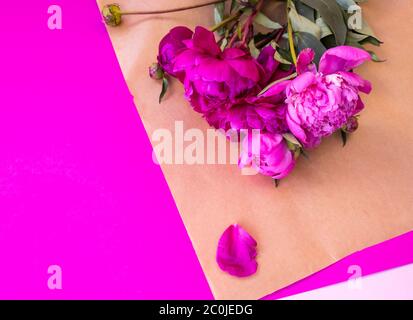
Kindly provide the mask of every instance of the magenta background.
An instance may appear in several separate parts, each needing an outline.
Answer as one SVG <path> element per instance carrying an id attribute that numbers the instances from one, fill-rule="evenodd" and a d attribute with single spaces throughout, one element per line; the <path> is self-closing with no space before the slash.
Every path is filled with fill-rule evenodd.
<path id="1" fill-rule="evenodd" d="M 211 294 L 161 171 L 152 161 L 150 144 L 125 83 L 94 0 L 70 1 L 42 1 L 16 1 L 2 3 L 2 12 L 7 14 L 0 19 L 1 52 L 0 103 L 0 298 L 115 299 L 212 299 Z M 413 262 L 413 232 L 396 239 L 355 254 L 311 277 L 270 296 L 277 298 L 348 279 L 347 267 L 358 263 L 366 274 Z M 63 30 L 52 31 L 47 28 L 47 7 L 53 4 L 61 5 L 63 12 Z M 55 263 L 63 268 L 63 290 L 48 290 L 47 285 L 47 267 Z"/>
<path id="2" fill-rule="evenodd" d="M 211 294 L 179 215 L 159 167 L 152 163 L 151 147 L 121 73 L 104 26 L 94 1 L 37 1 L 2 1 L 0 25 L 1 46 L 0 115 L 0 298 L 134 298 L 138 299 L 161 298 L 212 298 Z M 47 7 L 52 4 L 61 4 L 63 12 L 63 30 L 52 31 L 47 28 Z M 47 267 L 53 264 L 61 265 L 63 272 L 63 290 L 49 290 L 47 286 Z"/>
<path id="3" fill-rule="evenodd" d="M 340 282 L 346 281 L 352 276 L 348 272 L 348 266 L 357 265 L 362 269 L 362 276 L 364 276 L 385 270 L 408 264 L 413 263 L 413 231 L 405 234 L 353 254 L 345 258 L 323 270 L 300 281 L 265 297 L 266 300 L 278 299 L 303 292 L 334 284 Z M 404 279 L 408 282 L 413 283 L 413 279 Z"/>

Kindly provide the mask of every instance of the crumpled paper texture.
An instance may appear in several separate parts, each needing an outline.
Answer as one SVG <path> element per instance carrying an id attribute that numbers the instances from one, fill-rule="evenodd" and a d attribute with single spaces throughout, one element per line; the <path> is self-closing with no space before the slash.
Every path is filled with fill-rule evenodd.
<path id="1" fill-rule="evenodd" d="M 358 69 L 359 74 L 373 82 L 373 93 L 363 97 L 366 107 L 361 116 L 359 129 L 350 138 L 346 147 L 342 148 L 339 136 L 328 137 L 317 150 L 309 152 L 309 159 L 301 158 L 294 172 L 275 189 L 272 179 L 262 176 L 242 176 L 236 165 L 162 165 L 162 169 L 214 295 L 217 299 L 256 299 L 305 277 L 352 253 L 413 229 L 413 147 L 413 92 L 411 85 L 413 78 L 413 68 L 410 62 L 413 43 L 411 24 L 413 5 L 409 0 L 369 1 L 362 6 L 365 17 L 385 44 L 376 51 L 380 57 L 387 59 L 385 63 L 369 63 Z M 174 131 L 175 121 L 183 121 L 184 129 L 199 128 L 205 132 L 209 125 L 184 100 L 182 85 L 174 80 L 162 104 L 157 104 L 161 84 L 148 77 L 148 66 L 156 60 L 158 43 L 171 27 L 182 24 L 191 28 L 197 25 L 213 26 L 213 13 L 212 7 L 154 16 L 126 16 L 121 26 L 108 29 L 121 68 L 149 137 L 160 127 Z M 258 242 L 258 272 L 249 278 L 239 279 L 221 271 L 215 261 L 217 243 L 222 232 L 233 222 L 242 225 Z M 116 0 L 124 10 L 148 10 L 172 8 L 203 2 L 203 0 L 168 0 L 148 1 Z M 98 0 L 99 7 L 112 1 Z"/>

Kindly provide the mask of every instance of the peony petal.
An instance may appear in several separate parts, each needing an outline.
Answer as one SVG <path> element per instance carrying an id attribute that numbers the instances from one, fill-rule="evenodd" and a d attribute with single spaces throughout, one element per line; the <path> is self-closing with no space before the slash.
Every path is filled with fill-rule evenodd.
<path id="1" fill-rule="evenodd" d="M 282 154 L 282 157 L 277 159 L 277 162 L 273 164 L 272 171 L 272 178 L 277 179 L 281 179 L 285 177 L 294 169 L 295 165 L 295 159 L 294 159 L 292 151 L 291 151 L 287 148 L 286 144 L 283 140 L 278 147 L 277 145 L 278 153 Z M 276 174 L 273 173 L 276 172 Z"/>
<path id="2" fill-rule="evenodd" d="M 367 94 L 371 93 L 372 87 L 371 83 L 367 80 L 363 79 L 362 77 L 355 73 L 351 72 L 338 72 L 338 74 L 342 76 L 349 84 L 355 87 L 360 91 Z"/>
<path id="3" fill-rule="evenodd" d="M 173 72 L 177 72 L 184 71 L 189 68 L 193 67 L 196 63 L 199 57 L 196 52 L 195 52 L 191 50 L 185 50 L 178 54 L 174 60 L 174 65 Z"/>
<path id="4" fill-rule="evenodd" d="M 302 50 L 299 55 L 297 59 L 297 72 L 299 75 L 306 72 L 310 71 L 311 72 L 316 72 L 315 65 L 312 63 L 314 59 L 314 52 L 311 48 L 307 48 L 303 50 Z"/>
<path id="5" fill-rule="evenodd" d="M 339 71 L 348 71 L 352 69 L 357 67 L 366 61 L 372 60 L 370 54 L 365 50 L 349 46 L 339 46 L 327 50 L 321 58 L 319 65 L 319 71 L 325 74 L 330 74 L 335 73 Z"/>
<path id="6" fill-rule="evenodd" d="M 273 85 L 266 91 L 261 95 L 258 97 L 273 97 L 273 96 L 277 97 L 281 94 L 285 95 L 284 94 L 284 90 L 285 91 L 287 87 L 291 82 L 290 80 L 286 80 L 277 83 Z"/>
<path id="7" fill-rule="evenodd" d="M 307 142 L 307 136 L 305 132 L 297 122 L 295 122 L 291 116 L 290 110 L 290 106 L 288 112 L 287 111 L 286 121 L 289 128 L 292 134 L 304 144 Z"/>
<path id="8" fill-rule="evenodd" d="M 290 89 L 293 89 L 294 91 L 299 93 L 303 91 L 312 84 L 313 84 L 315 80 L 315 76 L 312 72 L 306 72 L 298 76 L 293 80 L 291 81 L 290 85 Z"/>
<path id="9" fill-rule="evenodd" d="M 164 70 L 172 76 L 177 76 L 173 71 L 173 61 L 179 53 L 185 49 L 185 42 L 192 38 L 193 32 L 189 29 L 185 27 L 179 26 L 170 30 L 168 34 L 160 41 L 159 45 L 158 62 L 162 66 Z"/>
<path id="10" fill-rule="evenodd" d="M 170 37 L 175 41 L 183 41 L 192 38 L 193 34 L 192 30 L 184 26 L 179 26 L 172 28 L 169 33 Z"/>
<path id="11" fill-rule="evenodd" d="M 250 234 L 237 224 L 235 224 L 228 227 L 222 235 L 218 244 L 216 260 L 220 268 L 224 271 L 234 276 L 241 277 L 246 277 L 254 274 L 257 270 L 258 265 L 255 259 L 257 255 L 256 246 L 257 248 L 257 242 L 252 238 Z"/>
<path id="12" fill-rule="evenodd" d="M 234 60 L 227 60 L 227 63 L 231 66 L 233 70 L 241 76 L 249 79 L 255 82 L 259 81 L 260 76 L 258 67 L 257 66 L 254 60 L 246 59 L 238 59 Z"/>
<path id="13" fill-rule="evenodd" d="M 195 28 L 195 32 L 193 38 L 193 46 L 202 50 L 206 53 L 208 53 L 214 56 L 216 56 L 220 55 L 221 51 L 215 40 L 214 33 L 202 27 L 198 26 Z"/>
<path id="14" fill-rule="evenodd" d="M 262 49 L 257 59 L 257 62 L 261 65 L 262 69 L 261 82 L 264 85 L 268 83 L 275 75 L 278 70 L 278 68 L 280 64 L 277 60 L 274 59 L 274 55 L 276 51 L 271 45 L 269 45 Z"/>
<path id="15" fill-rule="evenodd" d="M 357 101 L 356 109 L 354 110 L 354 114 L 352 115 L 355 115 L 364 109 L 364 104 L 360 97 L 359 98 Z"/>
<path id="16" fill-rule="evenodd" d="M 223 51 L 223 55 L 224 60 L 235 59 L 246 56 L 247 54 L 244 50 L 237 48 L 227 48 Z"/>
<path id="17" fill-rule="evenodd" d="M 236 77 L 236 75 L 232 68 L 228 64 L 226 61 L 219 60 L 214 58 L 204 58 L 202 62 L 197 68 L 195 72 L 200 76 L 202 80 L 211 81 L 224 82 L 228 82 L 232 78 Z"/>

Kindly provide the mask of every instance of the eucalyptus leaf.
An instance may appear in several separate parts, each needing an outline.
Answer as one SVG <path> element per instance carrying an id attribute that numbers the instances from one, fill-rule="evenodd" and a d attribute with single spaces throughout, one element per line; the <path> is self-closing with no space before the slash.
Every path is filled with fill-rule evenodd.
<path id="1" fill-rule="evenodd" d="M 339 5 L 333 0 L 300 0 L 305 4 L 313 8 L 318 11 L 323 19 L 333 32 L 335 36 L 336 44 L 338 45 L 342 45 L 346 42 L 347 27 L 342 11 Z"/>
<path id="2" fill-rule="evenodd" d="M 277 50 L 274 55 L 274 59 L 282 64 L 289 65 L 293 64 L 292 63 L 286 59 L 280 54 L 279 50 Z"/>
<path id="3" fill-rule="evenodd" d="M 214 17 L 215 25 L 217 25 L 223 21 L 224 20 L 225 12 L 225 2 L 221 2 L 214 5 Z M 217 30 L 218 34 L 222 35 L 224 32 L 224 28 L 220 28 Z"/>
<path id="4" fill-rule="evenodd" d="M 278 52 L 282 59 L 283 59 L 289 62 L 290 63 L 282 63 L 285 65 L 290 65 L 294 62 L 292 62 L 291 53 L 286 49 L 280 46 L 277 48 L 276 54 Z"/>
<path id="5" fill-rule="evenodd" d="M 362 49 L 364 50 L 364 49 L 363 45 L 358 42 L 353 40 L 354 39 L 348 38 L 347 39 L 345 44 L 349 46 L 351 46 Z"/>
<path id="6" fill-rule="evenodd" d="M 264 14 L 262 12 L 258 12 L 254 20 L 254 22 L 269 29 L 281 29 L 282 27 L 280 24 L 274 21 L 273 21 Z"/>
<path id="7" fill-rule="evenodd" d="M 363 45 L 368 43 L 373 45 L 375 46 L 379 46 L 383 43 L 381 41 L 373 37 L 369 36 L 367 37 L 361 41 L 360 40 L 360 44 L 362 44 Z"/>
<path id="8" fill-rule="evenodd" d="M 292 2 L 290 6 L 289 16 L 293 30 L 296 32 L 306 32 L 310 33 L 316 37 L 318 39 L 322 38 L 321 37 L 321 28 L 315 23 L 303 16 L 299 14 L 298 13 L 294 4 Z"/>
<path id="9" fill-rule="evenodd" d="M 253 38 L 249 43 L 248 45 L 250 53 L 251 53 L 252 57 L 257 58 L 259 56 L 260 52 L 256 47 Z"/>
<path id="10" fill-rule="evenodd" d="M 360 34 L 349 30 L 347 34 L 347 42 L 358 42 L 358 43 L 364 40 L 369 36 L 361 34 Z"/>
<path id="11" fill-rule="evenodd" d="M 349 8 L 349 7 L 357 5 L 357 3 L 353 0 L 336 0 L 337 2 L 344 10 L 348 10 Z"/>
<path id="12" fill-rule="evenodd" d="M 322 44 L 328 49 L 335 47 L 336 47 L 336 41 L 334 36 L 333 34 L 328 36 L 327 36 L 321 39 Z M 347 41 L 346 44 L 348 44 Z M 356 42 L 357 44 L 359 43 L 357 42 Z"/>
<path id="13" fill-rule="evenodd" d="M 329 27 L 325 22 L 322 17 L 320 17 L 316 19 L 316 24 L 320 27 L 321 33 L 321 34 L 320 38 L 324 38 L 328 36 L 333 34 L 333 33 Z"/>
<path id="14" fill-rule="evenodd" d="M 220 3 L 215 4 L 214 9 L 214 16 L 215 24 L 217 24 L 221 23 L 224 18 L 225 4 L 224 2 L 220 2 Z"/>
<path id="15" fill-rule="evenodd" d="M 310 21 L 315 22 L 315 10 L 301 2 L 301 0 L 295 0 L 295 6 L 297 11 L 300 15 L 305 17 L 310 20 Z"/>
<path id="16" fill-rule="evenodd" d="M 376 46 L 380 46 L 382 43 L 381 41 L 374 37 L 369 35 L 363 34 L 353 31 L 349 30 L 347 34 L 347 38 L 346 43 L 351 43 L 356 42 L 362 44 L 370 43 Z"/>
<path id="17" fill-rule="evenodd" d="M 376 39 L 377 41 L 381 43 L 381 41 L 379 40 L 374 32 L 365 19 L 362 19 L 362 27 L 363 28 L 359 29 L 353 31 L 356 32 L 356 33 L 372 37 Z"/>
<path id="18" fill-rule="evenodd" d="M 295 40 L 297 45 L 298 53 L 307 48 L 310 48 L 314 50 L 315 56 L 314 61 L 318 67 L 318 65 L 320 60 L 326 49 L 322 42 L 313 35 L 305 32 L 295 33 Z"/>

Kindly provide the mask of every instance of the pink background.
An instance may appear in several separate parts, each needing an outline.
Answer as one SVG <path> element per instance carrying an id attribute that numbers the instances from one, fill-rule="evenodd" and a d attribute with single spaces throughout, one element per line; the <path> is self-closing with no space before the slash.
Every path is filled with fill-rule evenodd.
<path id="1" fill-rule="evenodd" d="M 153 164 L 150 145 L 124 81 L 96 5 L 94 1 L 43 1 L 10 1 L 2 3 L 2 17 L 0 21 L 0 34 L 2 41 L 0 89 L 0 211 L 0 298 L 212 298 L 205 279 L 159 167 Z M 49 30 L 47 26 L 47 9 L 50 4 L 60 4 L 63 12 L 63 30 Z M 63 290 L 48 290 L 48 265 L 61 265 L 63 273 Z"/>
<path id="2" fill-rule="evenodd" d="M 73 1 L 41 1 L 8 1 L 2 4 L 2 12 L 8 12 L 0 20 L 0 35 L 2 40 L 0 90 L 0 241 L 0 298 L 131 299 L 211 299 L 211 294 L 170 193 L 160 170 L 152 161 L 150 144 L 127 89 L 94 0 L 80 1 L 81 5 Z M 409 234 L 355 254 L 311 277 L 270 296 L 278 298 L 345 280 L 349 277 L 347 271 L 348 265 L 359 264 L 366 274 L 413 262 L 413 233 Z M 47 7 L 53 4 L 61 5 L 63 12 L 63 30 L 49 30 L 47 26 Z M 63 290 L 48 290 L 47 283 L 49 265 L 61 265 L 63 273 Z"/>

